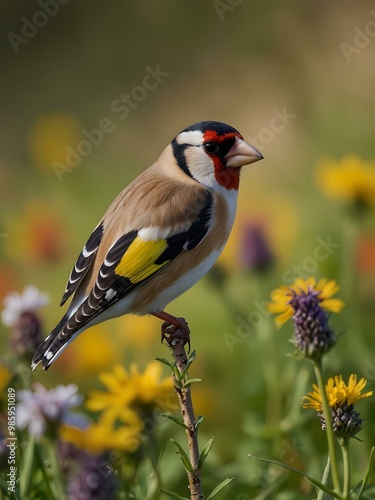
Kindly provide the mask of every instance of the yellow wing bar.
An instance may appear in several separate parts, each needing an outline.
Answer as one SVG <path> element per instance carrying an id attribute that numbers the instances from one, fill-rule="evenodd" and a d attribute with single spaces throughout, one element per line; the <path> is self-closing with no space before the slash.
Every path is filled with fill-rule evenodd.
<path id="1" fill-rule="evenodd" d="M 168 260 L 160 264 L 155 264 L 156 261 L 168 247 L 168 243 L 166 239 L 162 239 L 157 241 L 146 241 L 137 236 L 126 251 L 115 269 L 115 273 L 119 276 L 129 279 L 133 283 L 137 283 L 146 279 L 170 261 Z"/>

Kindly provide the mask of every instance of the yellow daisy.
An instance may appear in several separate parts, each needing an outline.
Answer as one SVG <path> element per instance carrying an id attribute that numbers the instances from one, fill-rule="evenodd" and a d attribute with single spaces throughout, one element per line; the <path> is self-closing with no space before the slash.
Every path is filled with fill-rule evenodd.
<path id="1" fill-rule="evenodd" d="M 298 278 L 290 286 L 282 285 L 271 293 L 271 301 L 266 306 L 271 313 L 279 315 L 275 319 L 275 323 L 279 328 L 293 316 L 293 310 L 289 302 L 293 292 L 298 295 L 306 293 L 310 290 L 317 291 L 320 302 L 320 306 L 324 309 L 331 312 L 338 313 L 344 307 L 344 303 L 341 299 L 331 298 L 340 289 L 335 281 L 324 278 L 316 282 L 315 278 L 310 276 L 306 279 Z"/>
<path id="2" fill-rule="evenodd" d="M 351 374 L 347 385 L 342 379 L 342 374 L 329 379 L 326 385 L 325 389 L 330 409 L 331 423 L 334 434 L 340 439 L 347 439 L 356 435 L 362 429 L 362 420 L 359 413 L 354 409 L 354 404 L 360 400 L 372 396 L 373 390 L 362 394 L 362 390 L 366 387 L 367 379 L 361 378 L 357 383 L 357 375 Z M 314 391 L 309 393 L 303 399 L 306 401 L 301 404 L 305 408 L 312 408 L 316 410 L 321 419 L 323 431 L 326 427 L 326 423 L 323 410 L 322 396 L 318 386 L 313 384 Z"/>
<path id="3" fill-rule="evenodd" d="M 108 391 L 91 391 L 89 398 L 86 403 L 86 407 L 93 411 L 103 411 L 102 415 L 105 420 L 111 421 L 118 419 L 133 425 L 139 425 L 140 417 L 154 408 L 166 408 L 171 407 L 170 401 L 173 396 L 173 383 L 171 377 L 161 380 L 162 367 L 160 363 L 153 362 L 148 364 L 144 372 L 140 374 L 137 367 L 134 363 L 130 366 L 129 373 L 122 365 L 116 365 L 112 372 L 108 372 L 100 374 L 99 378 Z"/>
<path id="4" fill-rule="evenodd" d="M 316 173 L 316 180 L 321 189 L 329 196 L 367 205 L 375 205 L 375 162 L 365 161 L 354 155 L 348 155 L 338 161 L 327 159 L 322 161 L 318 166 Z"/>
<path id="5" fill-rule="evenodd" d="M 372 395 L 374 391 L 369 391 L 363 394 L 361 394 L 367 383 L 367 379 L 361 378 L 357 383 L 357 377 L 355 374 L 351 374 L 347 386 L 342 379 L 342 374 L 329 379 L 326 385 L 326 392 L 328 399 L 329 406 L 335 408 L 344 404 L 353 405 L 360 400 L 368 397 Z M 318 385 L 313 384 L 314 391 L 309 393 L 308 396 L 303 396 L 305 401 L 302 406 L 305 408 L 312 408 L 319 412 L 323 411 L 321 395 Z"/>
<path id="6" fill-rule="evenodd" d="M 66 425 L 62 426 L 60 430 L 60 436 L 63 441 L 71 442 L 76 446 L 89 452 L 97 454 L 106 451 L 113 450 L 133 452 L 138 448 L 140 441 L 140 434 L 141 428 L 133 426 L 122 426 L 115 428 L 112 423 L 102 419 L 99 423 L 91 423 L 87 429 L 81 429 Z"/>

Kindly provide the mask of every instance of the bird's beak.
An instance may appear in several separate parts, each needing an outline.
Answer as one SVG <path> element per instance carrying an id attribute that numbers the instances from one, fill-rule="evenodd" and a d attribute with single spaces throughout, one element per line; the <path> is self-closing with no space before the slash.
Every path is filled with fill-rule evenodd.
<path id="1" fill-rule="evenodd" d="M 227 167 L 239 167 L 253 163 L 263 159 L 263 156 L 257 149 L 238 137 L 236 137 L 235 142 L 225 157 Z"/>

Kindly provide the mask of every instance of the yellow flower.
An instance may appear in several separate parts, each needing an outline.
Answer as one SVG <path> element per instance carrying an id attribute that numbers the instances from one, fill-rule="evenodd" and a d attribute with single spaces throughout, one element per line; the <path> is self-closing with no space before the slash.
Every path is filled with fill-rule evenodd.
<path id="1" fill-rule="evenodd" d="M 310 289 L 318 293 L 318 297 L 320 301 L 320 306 L 324 309 L 331 312 L 338 313 L 344 307 L 344 303 L 341 299 L 331 298 L 340 288 L 335 281 L 324 278 L 318 281 L 313 277 L 308 277 L 307 279 L 297 278 L 290 286 L 282 285 L 271 293 L 271 302 L 267 304 L 268 310 L 274 314 L 279 314 L 275 319 L 276 326 L 280 327 L 293 316 L 293 310 L 289 302 L 293 291 L 298 295 L 303 293 L 307 293 Z"/>
<path id="2" fill-rule="evenodd" d="M 60 430 L 60 436 L 63 441 L 71 442 L 76 446 L 89 452 L 97 454 L 106 451 L 113 450 L 133 452 L 138 448 L 140 441 L 140 434 L 141 428 L 134 426 L 122 426 L 115 428 L 112 423 L 102 419 L 99 423 L 91 423 L 87 429 L 81 429 L 66 425 L 62 426 Z"/>
<path id="3" fill-rule="evenodd" d="M 336 162 L 329 159 L 323 160 L 317 168 L 316 177 L 317 182 L 321 189 L 329 196 L 343 199 L 354 202 L 359 202 L 366 205 L 375 205 L 375 163 L 361 160 L 358 156 L 349 155 Z"/>
<path id="4" fill-rule="evenodd" d="M 0 364 L 0 394 L 2 395 L 6 393 L 6 389 L 8 386 L 8 384 L 12 377 L 12 373 L 2 364 Z"/>
<path id="5" fill-rule="evenodd" d="M 90 328 L 90 335 L 81 335 L 73 344 L 70 350 L 65 351 L 59 359 L 56 365 L 61 372 L 66 372 L 67 365 L 69 369 L 69 375 L 72 379 L 83 373 L 88 374 L 96 374 L 101 371 L 112 367 L 114 363 L 119 362 L 121 351 L 117 348 L 114 337 L 107 324 L 100 324 Z"/>
<path id="6" fill-rule="evenodd" d="M 91 391 L 86 407 L 93 411 L 103 411 L 102 416 L 105 420 L 112 421 L 118 419 L 133 425 L 140 425 L 140 418 L 146 413 L 156 407 L 163 408 L 167 408 L 171 406 L 168 400 L 172 397 L 173 391 L 173 385 L 171 377 L 160 381 L 162 367 L 160 363 L 153 362 L 148 364 L 143 374 L 139 372 L 137 367 L 133 362 L 128 373 L 121 365 L 116 365 L 111 373 L 102 373 L 99 378 L 108 391 Z"/>
<path id="7" fill-rule="evenodd" d="M 329 406 L 335 409 L 345 404 L 349 405 L 353 405 L 358 401 L 366 398 L 372 395 L 374 391 L 368 391 L 367 393 L 361 394 L 367 383 L 367 379 L 361 378 L 357 383 L 357 376 L 354 374 L 350 374 L 348 385 L 342 380 L 342 374 L 329 379 L 326 385 L 326 392 L 328 399 Z M 319 412 L 323 411 L 321 394 L 317 385 L 313 384 L 314 391 L 309 393 L 308 396 L 304 396 L 304 400 L 307 400 L 301 405 L 305 408 L 312 408 Z"/>
<path id="8" fill-rule="evenodd" d="M 159 325 L 153 316 L 147 316 L 125 315 L 116 319 L 115 327 L 119 342 L 127 347 L 128 351 L 130 346 L 132 347 L 140 347 L 144 352 L 145 346 L 150 347 L 156 343 L 160 343 L 160 336 L 158 333 Z"/>
<path id="9" fill-rule="evenodd" d="M 368 397 L 372 395 L 373 391 L 362 394 L 361 393 L 367 383 L 366 379 L 362 378 L 358 382 L 355 374 L 350 375 L 348 385 L 342 380 L 342 374 L 329 379 L 325 387 L 325 389 L 330 409 L 330 414 L 332 429 L 337 438 L 346 440 L 356 435 L 362 428 L 362 420 L 359 413 L 354 409 L 354 404 L 360 400 Z M 313 383 L 314 391 L 309 393 L 303 399 L 306 401 L 301 404 L 305 408 L 312 408 L 316 410 L 321 419 L 323 431 L 326 427 L 326 422 L 323 407 L 322 397 L 319 387 Z"/>
<path id="10" fill-rule="evenodd" d="M 66 158 L 68 154 L 67 147 L 75 148 L 77 143 L 82 139 L 81 127 L 75 117 L 61 112 L 49 113 L 39 116 L 33 125 L 30 134 L 29 146 L 30 154 L 34 163 L 41 169 L 45 171 L 53 172 L 53 167 L 52 165 L 55 161 L 66 165 Z"/>

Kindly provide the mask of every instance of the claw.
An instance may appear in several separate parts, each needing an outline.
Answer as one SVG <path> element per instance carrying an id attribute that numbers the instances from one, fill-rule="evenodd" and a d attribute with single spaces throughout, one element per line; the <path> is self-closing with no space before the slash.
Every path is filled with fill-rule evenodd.
<path id="1" fill-rule="evenodd" d="M 161 342 L 166 342 L 169 347 L 173 346 L 177 343 L 181 343 L 184 345 L 188 344 L 188 352 L 190 352 L 190 330 L 186 321 L 182 318 L 175 318 L 175 324 L 172 324 L 167 321 L 162 324 L 161 331 Z"/>
<path id="2" fill-rule="evenodd" d="M 190 330 L 187 323 L 184 318 L 178 318 L 164 311 L 157 311 L 150 314 L 160 319 L 165 320 L 161 328 L 161 340 L 162 344 L 165 340 L 170 347 L 175 344 L 179 342 L 184 345 L 188 344 L 188 352 L 190 352 Z"/>

